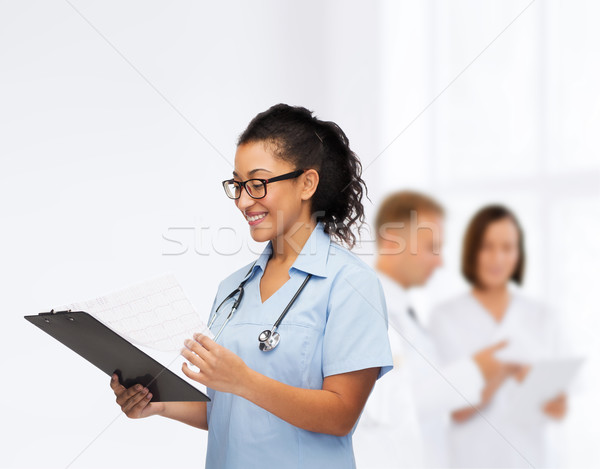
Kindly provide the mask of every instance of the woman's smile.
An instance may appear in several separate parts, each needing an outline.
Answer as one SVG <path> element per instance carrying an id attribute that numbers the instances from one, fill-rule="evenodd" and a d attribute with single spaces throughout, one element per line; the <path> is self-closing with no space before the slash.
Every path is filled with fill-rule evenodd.
<path id="1" fill-rule="evenodd" d="M 246 212 L 244 214 L 250 226 L 253 226 L 259 224 L 265 218 L 268 213 L 269 212 Z"/>

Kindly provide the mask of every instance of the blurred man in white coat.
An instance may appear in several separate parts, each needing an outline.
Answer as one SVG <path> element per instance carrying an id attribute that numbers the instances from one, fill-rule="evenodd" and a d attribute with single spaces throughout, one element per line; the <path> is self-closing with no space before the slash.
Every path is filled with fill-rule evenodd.
<path id="1" fill-rule="evenodd" d="M 357 468 L 396 468 L 445 467 L 445 432 L 449 412 L 458 407 L 475 406 L 489 399 L 508 375 L 515 372 L 510 365 L 501 363 L 494 358 L 494 352 L 506 344 L 500 343 L 478 352 L 471 357 L 440 367 L 436 349 L 427 332 L 409 302 L 407 292 L 411 287 L 423 285 L 441 263 L 442 228 L 444 212 L 442 206 L 430 197 L 414 192 L 405 191 L 390 195 L 382 204 L 377 215 L 376 228 L 378 257 L 375 265 L 385 293 L 389 322 L 389 336 L 394 358 L 394 369 L 376 385 L 367 403 L 359 425 L 354 435 L 354 442 Z"/>

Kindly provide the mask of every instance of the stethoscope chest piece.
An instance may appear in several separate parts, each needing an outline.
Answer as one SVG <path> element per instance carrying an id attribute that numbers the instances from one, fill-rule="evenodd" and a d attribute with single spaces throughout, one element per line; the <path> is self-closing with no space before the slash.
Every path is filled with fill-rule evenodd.
<path id="1" fill-rule="evenodd" d="M 313 274 L 308 274 L 301 285 L 270 330 L 265 330 L 259 334 L 259 347 L 261 351 L 271 351 L 277 346 L 280 341 L 280 335 L 276 331 L 280 324 L 302 290 Z M 224 303 L 237 295 L 238 296 L 234 303 L 230 312 L 227 316 L 213 340 L 216 341 L 240 304 L 244 294 L 244 286 L 249 279 L 249 276 L 256 262 L 251 267 L 247 274 L 245 279 L 241 282 L 237 289 L 232 292 L 219 304 L 211 321 L 209 322 L 208 327 L 210 329 L 218 316 L 219 310 Z"/>
<path id="2" fill-rule="evenodd" d="M 280 342 L 280 334 L 271 330 L 265 330 L 260 333 L 258 338 L 259 342 L 259 346 L 260 350 L 265 352 L 273 350 Z"/>

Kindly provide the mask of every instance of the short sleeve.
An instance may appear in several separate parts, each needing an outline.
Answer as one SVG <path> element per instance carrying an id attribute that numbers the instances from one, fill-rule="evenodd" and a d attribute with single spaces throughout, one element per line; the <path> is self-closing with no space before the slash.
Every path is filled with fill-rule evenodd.
<path id="1" fill-rule="evenodd" d="M 350 266 L 341 270 L 333 282 L 328 305 L 327 320 L 323 342 L 323 377 L 374 367 L 381 367 L 378 379 L 393 368 L 393 362 L 387 329 L 388 325 L 385 297 L 381 284 L 374 271 L 356 266 Z"/>

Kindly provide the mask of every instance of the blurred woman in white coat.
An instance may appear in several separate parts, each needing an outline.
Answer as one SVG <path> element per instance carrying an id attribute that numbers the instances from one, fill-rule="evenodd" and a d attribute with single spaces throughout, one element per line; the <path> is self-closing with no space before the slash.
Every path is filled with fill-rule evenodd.
<path id="1" fill-rule="evenodd" d="M 524 379 L 532 362 L 536 359 L 553 357 L 556 353 L 559 332 L 554 319 L 542 305 L 527 298 L 509 283 L 521 284 L 524 275 L 525 257 L 523 232 L 515 215 L 504 206 L 492 205 L 481 209 L 470 222 L 464 240 L 462 260 L 462 274 L 473 287 L 470 291 L 436 308 L 432 314 L 430 329 L 443 362 L 452 362 L 500 340 L 507 340 L 512 350 L 518 350 L 520 366 L 515 367 L 514 375 L 503 384 L 493 396 L 484 396 L 478 408 L 458 408 L 452 414 L 453 422 L 449 430 L 448 450 L 451 467 L 546 467 L 550 464 L 546 442 L 546 424 L 550 419 L 561 420 L 566 412 L 566 395 L 560 394 L 537 409 L 532 409 L 526 419 L 513 411 L 520 381 Z"/>

